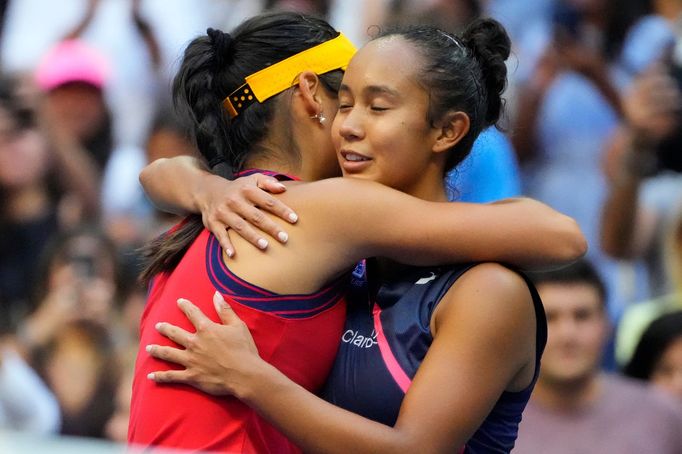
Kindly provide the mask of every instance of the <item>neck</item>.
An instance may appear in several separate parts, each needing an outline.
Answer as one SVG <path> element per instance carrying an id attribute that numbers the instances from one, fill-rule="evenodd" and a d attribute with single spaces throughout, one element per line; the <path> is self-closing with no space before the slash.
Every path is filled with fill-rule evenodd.
<path id="1" fill-rule="evenodd" d="M 307 181 L 306 175 L 302 175 L 300 159 L 298 159 L 298 150 L 286 124 L 276 115 L 275 118 L 269 126 L 267 136 L 254 146 L 250 153 L 250 157 L 245 163 L 246 168 L 256 168 L 265 169 L 284 174 L 293 175 Z"/>
<path id="2" fill-rule="evenodd" d="M 309 180 L 306 176 L 301 174 L 300 165 L 291 161 L 287 156 L 277 150 L 266 148 L 254 154 L 258 155 L 249 160 L 245 164 L 245 168 L 270 170 L 271 171 L 287 175 L 295 176 L 303 180 Z"/>
<path id="3" fill-rule="evenodd" d="M 442 177 L 443 173 L 443 167 L 438 165 L 434 165 L 429 167 L 426 171 L 420 173 L 420 178 L 407 188 L 401 188 L 402 191 L 412 196 L 426 201 L 435 202 L 448 202 L 448 199 L 445 184 L 445 179 Z M 395 273 L 396 270 L 406 266 L 402 264 L 386 258 L 377 258 L 376 263 L 376 273 L 381 276 L 389 276 Z"/>
<path id="4" fill-rule="evenodd" d="M 583 378 L 570 381 L 551 381 L 540 378 L 537 383 L 534 390 L 532 400 L 536 402 L 543 407 L 557 411 L 567 411 L 578 410 L 589 405 L 599 397 L 601 382 L 597 373 Z"/>
<path id="5" fill-rule="evenodd" d="M 44 188 L 37 186 L 30 187 L 9 191 L 5 194 L 6 198 L 4 206 L 4 218 L 17 222 L 29 221 L 40 217 L 47 209 L 49 205 L 49 198 Z"/>
<path id="6" fill-rule="evenodd" d="M 268 133 L 250 152 L 251 158 L 246 161 L 245 166 L 249 168 L 260 168 L 295 176 L 305 181 L 312 181 L 322 178 L 317 173 L 314 164 L 311 159 L 305 159 L 308 155 L 317 158 L 314 154 L 306 154 L 302 146 L 309 142 L 309 131 L 301 131 L 291 116 L 280 114 L 280 108 L 278 104 L 273 118 L 268 127 Z"/>
<path id="7" fill-rule="evenodd" d="M 407 187 L 402 189 L 402 191 L 417 198 L 428 201 L 435 202 L 447 202 L 448 200 L 443 174 L 443 170 L 441 166 L 434 165 L 427 168 L 424 172 L 420 172 L 419 178 Z"/>

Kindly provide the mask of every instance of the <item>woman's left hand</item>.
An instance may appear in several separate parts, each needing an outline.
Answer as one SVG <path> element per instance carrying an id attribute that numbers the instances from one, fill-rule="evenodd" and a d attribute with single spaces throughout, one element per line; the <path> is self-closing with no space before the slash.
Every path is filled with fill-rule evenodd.
<path id="1" fill-rule="evenodd" d="M 183 366 L 185 370 L 175 370 L 159 371 L 149 374 L 148 378 L 158 383 L 183 383 L 213 395 L 233 395 L 239 398 L 248 383 L 250 375 L 263 361 L 260 357 L 252 337 L 245 323 L 239 318 L 225 301 L 220 293 L 215 292 L 213 302 L 222 324 L 213 322 L 196 306 L 186 299 L 178 299 L 178 305 L 196 329 L 195 334 L 168 323 L 161 322 L 156 325 L 156 329 L 164 336 L 185 348 L 183 349 L 158 345 L 149 345 L 145 348 L 151 356 Z"/>

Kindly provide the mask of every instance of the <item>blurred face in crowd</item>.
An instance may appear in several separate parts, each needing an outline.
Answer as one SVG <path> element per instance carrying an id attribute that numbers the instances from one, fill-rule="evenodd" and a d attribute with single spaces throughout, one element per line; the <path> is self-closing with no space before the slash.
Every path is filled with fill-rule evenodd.
<path id="1" fill-rule="evenodd" d="M 539 380 L 544 383 L 561 385 L 579 382 L 588 378 L 598 370 L 602 355 L 609 331 L 609 325 L 600 294 L 595 287 L 587 283 L 542 283 L 537 287 L 546 312 L 548 324 L 548 339 L 543 357 Z"/>
<path id="2" fill-rule="evenodd" d="M 664 389 L 671 392 L 682 399 L 682 337 L 679 337 L 671 343 L 661 356 L 654 366 L 651 377 L 651 382 L 655 385 L 659 386 Z"/>
<path id="3" fill-rule="evenodd" d="M 59 125 L 82 141 L 92 139 L 103 126 L 106 119 L 106 107 L 101 89 L 86 83 L 74 82 L 59 86 L 50 91 L 47 96 L 49 106 L 52 110 L 53 118 L 61 124 Z"/>
<path id="4" fill-rule="evenodd" d="M 53 293 L 60 294 L 67 292 L 71 297 L 70 301 L 77 316 L 76 318 L 93 320 L 102 323 L 106 323 L 111 314 L 117 289 L 116 284 L 116 259 L 98 237 L 87 234 L 81 234 L 69 239 L 63 248 L 53 260 L 48 278 L 48 290 Z"/>
<path id="5" fill-rule="evenodd" d="M 41 134 L 33 128 L 21 128 L 9 112 L 0 106 L 0 187 L 10 190 L 21 189 L 41 181 L 47 172 L 49 164 L 48 159 L 47 145 Z"/>

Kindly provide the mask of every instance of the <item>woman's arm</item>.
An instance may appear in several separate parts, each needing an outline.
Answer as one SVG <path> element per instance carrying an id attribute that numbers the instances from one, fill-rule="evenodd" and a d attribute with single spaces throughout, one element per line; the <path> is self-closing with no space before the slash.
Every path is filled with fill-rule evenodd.
<path id="1" fill-rule="evenodd" d="M 301 203 L 300 210 L 310 206 L 307 216 L 314 216 L 325 223 L 317 230 L 326 236 L 334 231 L 346 255 L 342 267 L 350 266 L 352 261 L 371 256 L 384 256 L 411 264 L 430 264 L 472 261 L 499 261 L 513 264 L 523 269 L 543 269 L 567 264 L 583 255 L 588 247 L 576 222 L 539 202 L 527 198 L 511 199 L 486 205 L 459 203 L 432 203 L 423 201 L 376 183 L 350 178 L 337 178 L 308 184 L 307 192 L 315 194 L 314 200 Z M 199 161 L 189 158 L 156 160 L 142 171 L 140 180 L 151 198 L 162 207 L 174 206 L 190 212 L 202 211 L 205 226 L 214 233 L 226 250 L 232 245 L 224 229 L 230 227 L 255 246 L 262 238 L 244 219 L 252 220 L 263 230 L 275 236 L 281 231 L 275 222 L 244 200 L 253 200 L 259 206 L 271 206 L 275 214 L 285 219 L 292 212 L 276 198 L 258 189 L 253 180 L 230 182 L 200 169 Z M 183 180 L 183 185 L 166 183 Z M 238 215 L 233 212 L 239 211 L 252 214 Z M 304 241 L 316 241 L 311 236 Z"/>
<path id="2" fill-rule="evenodd" d="M 456 202 L 428 202 L 374 182 L 352 178 L 335 178 L 298 186 L 290 186 L 284 197 L 297 196 L 304 190 L 307 196 L 296 199 L 297 210 L 306 217 L 307 225 L 316 222 L 318 228 L 306 230 L 302 237 L 304 241 L 329 248 L 336 247 L 328 260 L 335 260 L 333 253 L 339 256 L 340 265 L 346 268 L 362 258 L 379 256 L 414 265 L 429 265 L 475 261 L 492 261 L 510 263 L 525 269 L 562 266 L 575 260 L 585 253 L 587 246 L 579 227 L 574 220 L 539 202 L 527 198 L 510 199 L 490 204 L 476 204 Z M 330 235 L 335 239 L 334 244 L 329 244 Z"/>
<path id="3" fill-rule="evenodd" d="M 484 264 L 473 268 L 456 282 L 441 302 L 432 321 L 434 340 L 405 397 L 395 427 L 389 427 L 331 405 L 293 382 L 258 356 L 247 329 L 218 294 L 214 300 L 223 325 L 213 323 L 188 301 L 182 300 L 179 305 L 198 330 L 193 334 L 167 324 L 160 324 L 159 331 L 183 346 L 185 350 L 151 345 L 148 349 L 153 356 L 181 364 L 186 370 L 156 372 L 150 377 L 159 382 L 182 382 L 214 394 L 232 394 L 249 404 L 307 452 L 453 452 L 468 440 L 486 417 L 503 391 L 511 387 L 526 387 L 533 375 L 535 324 L 529 290 L 521 277 L 497 264 Z M 517 383 L 519 375 L 524 381 Z"/>

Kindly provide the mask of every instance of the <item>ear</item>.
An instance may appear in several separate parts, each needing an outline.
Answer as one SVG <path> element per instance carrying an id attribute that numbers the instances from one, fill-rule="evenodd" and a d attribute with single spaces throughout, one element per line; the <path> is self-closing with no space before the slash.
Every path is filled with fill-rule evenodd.
<path id="1" fill-rule="evenodd" d="M 322 102 L 318 92 L 323 89 L 318 75 L 311 71 L 304 71 L 298 75 L 298 94 L 308 115 L 311 116 L 318 114 L 322 111 Z"/>
<path id="2" fill-rule="evenodd" d="M 469 132 L 470 126 L 470 120 L 467 114 L 458 110 L 457 112 L 447 112 L 444 116 L 436 130 L 437 135 L 435 143 L 433 145 L 432 150 L 437 153 L 446 151 L 450 149 L 460 141 Z"/>

